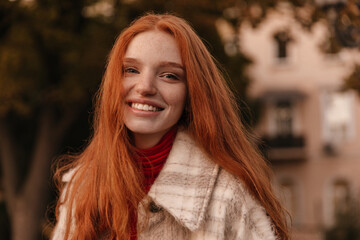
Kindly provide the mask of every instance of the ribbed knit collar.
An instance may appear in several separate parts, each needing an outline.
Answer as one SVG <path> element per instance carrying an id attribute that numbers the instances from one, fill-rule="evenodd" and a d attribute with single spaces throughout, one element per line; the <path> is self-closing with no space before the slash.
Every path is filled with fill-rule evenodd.
<path id="1" fill-rule="evenodd" d="M 141 166 L 144 175 L 145 181 L 144 183 L 145 187 L 145 191 L 148 192 L 156 178 L 159 174 L 161 170 L 165 163 L 171 149 L 177 132 L 177 127 L 174 127 L 168 131 L 155 146 L 147 149 L 137 149 L 138 156 L 136 160 Z"/>

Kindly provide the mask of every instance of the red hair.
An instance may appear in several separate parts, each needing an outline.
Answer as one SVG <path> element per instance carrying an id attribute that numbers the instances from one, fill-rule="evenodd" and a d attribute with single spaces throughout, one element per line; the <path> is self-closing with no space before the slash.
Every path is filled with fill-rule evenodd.
<path id="1" fill-rule="evenodd" d="M 154 30 L 166 32 L 174 37 L 178 44 L 185 70 L 188 93 L 187 103 L 180 123 L 202 147 L 214 162 L 242 180 L 249 191 L 261 204 L 267 212 L 273 223 L 275 231 L 279 239 L 288 239 L 288 233 L 284 211 L 274 194 L 272 190 L 269 167 L 253 145 L 237 114 L 236 104 L 231 91 L 227 86 L 212 57 L 201 40 L 189 25 L 183 19 L 170 15 L 160 15 L 148 14 L 135 21 L 120 34 L 110 54 L 107 67 L 97 99 L 94 126 L 94 134 L 88 146 L 79 156 L 69 156 L 73 161 L 57 170 L 55 178 L 59 184 L 63 173 L 71 169 L 76 169 L 70 183 L 71 189 L 64 194 L 68 207 L 65 239 L 94 239 L 102 233 L 106 232 L 111 239 L 130 239 L 131 225 L 137 215 L 138 205 L 145 196 L 142 186 L 142 175 L 136 165 L 131 161 L 134 152 L 129 133 L 123 122 L 123 113 L 124 103 L 122 91 L 122 59 L 131 40 L 139 33 Z M 76 227 L 70 232 L 71 225 L 76 223 Z M 58 201 L 57 209 L 61 206 L 62 202 Z"/>

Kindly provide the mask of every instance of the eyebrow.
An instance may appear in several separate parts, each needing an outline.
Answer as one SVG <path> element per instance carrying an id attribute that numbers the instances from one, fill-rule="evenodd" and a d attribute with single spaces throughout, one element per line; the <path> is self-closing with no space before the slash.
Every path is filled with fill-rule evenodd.
<path id="1" fill-rule="evenodd" d="M 184 67 L 180 64 L 175 62 L 165 61 L 163 61 L 159 63 L 159 66 L 162 67 L 173 67 L 178 68 L 184 71 Z M 126 63 L 133 63 L 137 64 L 141 63 L 138 59 L 134 58 L 124 58 L 124 60 L 122 60 Z"/>
<path id="2" fill-rule="evenodd" d="M 134 63 L 140 63 L 137 59 L 133 58 L 124 58 L 123 62 Z"/>
<path id="3" fill-rule="evenodd" d="M 160 63 L 159 65 L 163 67 L 172 67 L 179 68 L 183 70 L 184 70 L 184 68 L 181 64 L 173 62 L 166 61 L 164 62 L 160 62 Z"/>

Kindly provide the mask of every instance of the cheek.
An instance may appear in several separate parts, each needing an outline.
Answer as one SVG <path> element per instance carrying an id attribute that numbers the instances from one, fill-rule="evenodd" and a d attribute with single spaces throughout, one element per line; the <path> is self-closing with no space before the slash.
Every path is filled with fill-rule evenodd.
<path id="1" fill-rule="evenodd" d="M 126 97 L 129 92 L 131 88 L 130 82 L 125 80 L 122 80 L 120 84 L 121 84 L 121 93 L 123 97 Z"/>
<path id="2" fill-rule="evenodd" d="M 172 102 L 175 107 L 177 112 L 182 113 L 184 108 L 187 95 L 187 92 L 185 87 L 181 89 L 178 89 L 172 96 L 171 94 L 172 100 Z"/>
<path id="3" fill-rule="evenodd" d="M 180 100 L 178 100 L 182 102 L 182 104 L 183 108 L 184 108 L 186 101 L 186 100 L 188 97 L 188 93 L 186 85 L 185 84 L 181 93 Z"/>

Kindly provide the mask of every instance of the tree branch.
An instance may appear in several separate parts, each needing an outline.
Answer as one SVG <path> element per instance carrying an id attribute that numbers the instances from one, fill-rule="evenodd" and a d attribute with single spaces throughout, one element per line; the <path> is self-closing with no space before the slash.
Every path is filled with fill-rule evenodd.
<path id="1" fill-rule="evenodd" d="M 30 157 L 31 162 L 28 174 L 22 191 L 25 195 L 29 194 L 34 196 L 34 189 L 44 185 L 44 181 L 46 181 L 46 177 L 43 176 L 49 175 L 48 174 L 50 166 L 50 159 L 53 155 L 59 141 L 53 137 L 53 133 L 54 119 L 52 111 L 49 109 L 44 109 L 40 114 L 37 133 L 35 139 L 35 143 L 33 153 L 31 159 Z"/>
<path id="2" fill-rule="evenodd" d="M 37 135 L 35 139 L 35 143 L 29 172 L 22 190 L 22 196 L 34 209 L 34 214 L 42 212 L 41 208 L 45 207 L 46 201 L 46 196 L 48 184 L 51 162 L 55 156 L 60 144 L 63 139 L 66 132 L 78 115 L 79 109 L 80 108 L 68 109 L 60 120 L 55 117 L 54 110 L 48 106 L 43 109 L 39 119 Z M 35 217 L 41 217 L 40 215 Z"/>

